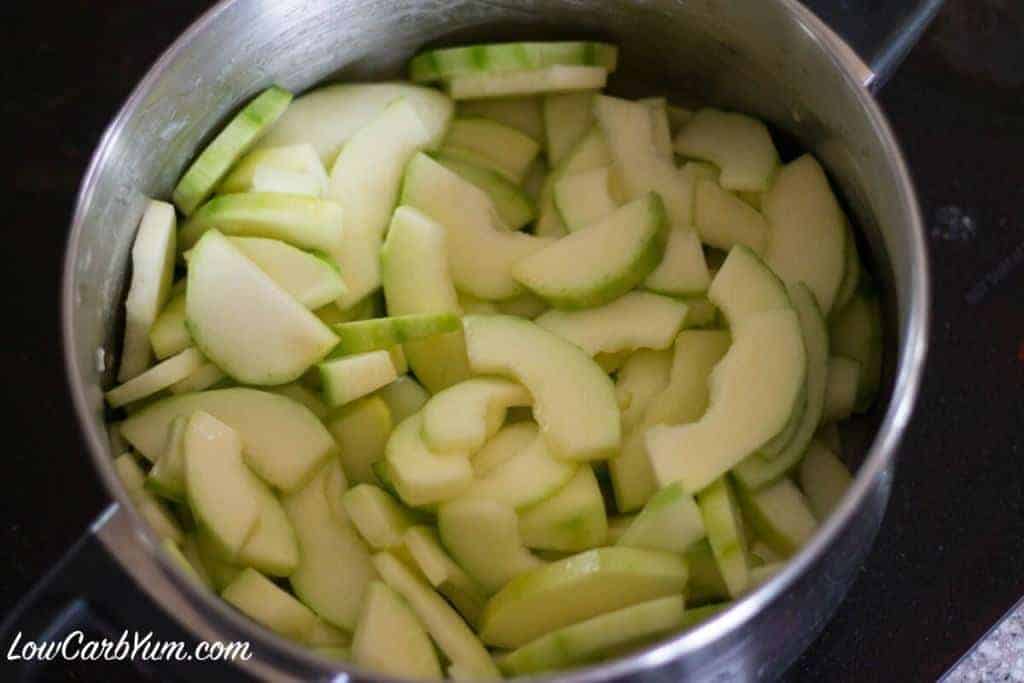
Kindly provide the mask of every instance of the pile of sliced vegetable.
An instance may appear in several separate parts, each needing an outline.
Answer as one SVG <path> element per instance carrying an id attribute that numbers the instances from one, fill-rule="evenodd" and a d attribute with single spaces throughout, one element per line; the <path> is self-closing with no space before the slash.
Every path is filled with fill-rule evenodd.
<path id="1" fill-rule="evenodd" d="M 409 678 L 493 678 L 563 669 L 610 658 L 698 624 L 768 579 L 806 543 L 851 482 L 840 456 L 836 423 L 869 408 L 878 388 L 881 358 L 879 307 L 845 217 L 818 162 L 809 154 L 782 164 L 766 125 L 741 113 L 675 107 L 663 98 L 629 101 L 600 93 L 616 63 L 617 48 L 601 43 L 519 43 L 445 49 L 422 53 L 409 64 L 412 83 L 331 85 L 298 97 L 273 87 L 251 101 L 194 161 L 167 202 L 150 202 L 135 240 L 118 386 L 107 393 L 116 466 L 138 508 L 185 571 L 265 627 L 318 652 L 383 674 Z"/>

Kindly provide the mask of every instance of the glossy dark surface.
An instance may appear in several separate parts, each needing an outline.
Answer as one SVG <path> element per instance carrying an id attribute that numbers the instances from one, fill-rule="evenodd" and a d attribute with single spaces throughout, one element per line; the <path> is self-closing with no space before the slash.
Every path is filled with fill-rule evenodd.
<path id="1" fill-rule="evenodd" d="M 1018 211 L 1024 175 L 1024 7 L 1015 0 L 951 0 L 939 19 L 881 95 L 913 170 L 928 225 L 934 280 L 935 320 L 923 397 L 903 448 L 887 519 L 861 576 L 827 630 L 789 675 L 794 680 L 932 680 L 953 663 L 1024 591 L 1024 400 L 1024 219 Z M 0 11 L 5 59 L 0 117 L 5 153 L 3 215 L 6 259 L 0 271 L 0 308 L 7 318 L 0 353 L 5 389 L 0 400 L 7 447 L 0 461 L 0 548 L 0 614 L 4 614 L 81 534 L 106 502 L 74 427 L 60 360 L 57 312 L 60 261 L 75 190 L 102 129 L 153 61 L 209 2 L 198 0 L 67 0 L 42 6 L 8 2 Z M 814 7 L 841 25 L 900 3 L 877 0 L 817 0 Z M 94 666 L 77 666 L 63 673 L 49 672 L 57 680 L 122 680 L 115 672 Z"/>

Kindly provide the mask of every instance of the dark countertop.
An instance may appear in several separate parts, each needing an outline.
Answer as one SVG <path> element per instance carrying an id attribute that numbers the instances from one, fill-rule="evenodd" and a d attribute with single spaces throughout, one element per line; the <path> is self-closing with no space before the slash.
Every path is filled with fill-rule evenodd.
<path id="1" fill-rule="evenodd" d="M 932 680 L 946 670 L 1024 593 L 1024 333 L 1024 218 L 1021 214 L 1024 143 L 1024 8 L 1015 0 L 953 0 L 881 96 L 912 167 L 928 224 L 935 299 L 931 348 L 923 395 L 903 447 L 888 514 L 876 545 L 849 596 L 826 631 L 790 673 L 792 681 Z M 82 532 L 107 502 L 74 426 L 63 375 L 58 324 L 60 264 L 74 193 L 102 129 L 159 53 L 210 3 L 203 0 L 65 0 L 55 6 L 8 2 L 0 12 L 5 58 L 0 116 L 7 157 L 3 213 L 6 261 L 1 269 L 0 307 L 8 316 L 0 357 L 7 388 L 0 399 L 5 433 L 13 436 L 0 463 L 0 480 L 8 482 L 0 503 L 0 612 L 5 613 Z M 71 672 L 62 680 L 91 680 L 89 673 Z"/>

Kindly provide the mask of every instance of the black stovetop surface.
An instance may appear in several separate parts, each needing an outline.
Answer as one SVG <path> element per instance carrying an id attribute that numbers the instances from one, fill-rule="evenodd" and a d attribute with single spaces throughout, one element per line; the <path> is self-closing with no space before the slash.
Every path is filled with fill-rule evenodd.
<path id="1" fill-rule="evenodd" d="M 849 596 L 825 632 L 788 676 L 799 681 L 928 680 L 948 669 L 1024 592 L 1024 250 L 1024 169 L 1024 6 L 1017 0 L 952 0 L 881 96 L 912 168 L 928 227 L 934 291 L 933 330 L 923 393 L 903 446 L 888 512 L 877 542 Z M 4 140 L 2 227 L 4 260 L 0 268 L 0 310 L 2 314 L 0 422 L 7 444 L 0 460 L 0 615 L 4 614 L 81 533 L 107 502 L 76 430 L 67 395 L 60 352 L 58 305 L 61 259 L 75 190 L 104 126 L 162 50 L 209 4 L 208 0 L 64 0 L 57 3 L 8 2 L 0 11 L 4 66 L 1 72 L 0 133 Z M 92 670 L 73 669 L 62 680 L 94 680 Z"/>

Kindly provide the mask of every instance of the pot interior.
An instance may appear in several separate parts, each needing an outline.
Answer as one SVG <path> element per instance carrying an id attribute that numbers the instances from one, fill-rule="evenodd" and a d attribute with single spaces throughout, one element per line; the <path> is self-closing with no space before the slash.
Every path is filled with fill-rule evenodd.
<path id="1" fill-rule="evenodd" d="M 423 47 L 489 40 L 595 38 L 620 45 L 620 69 L 610 81 L 610 92 L 629 96 L 666 95 L 681 106 L 708 104 L 755 114 L 772 124 L 784 150 L 812 150 L 826 166 L 859 231 L 862 253 L 880 284 L 887 314 L 887 357 L 883 397 L 873 414 L 847 436 L 849 465 L 858 466 L 884 414 L 898 366 L 898 355 L 914 332 L 924 262 L 914 201 L 908 194 L 897 151 L 865 95 L 790 2 L 698 0 L 613 0 L 598 3 L 573 0 L 481 0 L 336 2 L 329 0 L 238 0 L 212 9 L 155 67 L 107 133 L 84 185 L 67 264 L 66 332 L 72 385 L 87 417 L 86 428 L 94 445 L 105 444 L 102 388 L 112 384 L 119 344 L 123 294 L 131 244 L 147 196 L 166 198 L 183 169 L 225 118 L 255 93 L 274 82 L 298 93 L 324 81 L 399 78 L 408 58 Z M 96 454 L 109 484 L 116 481 L 100 452 Z"/>

